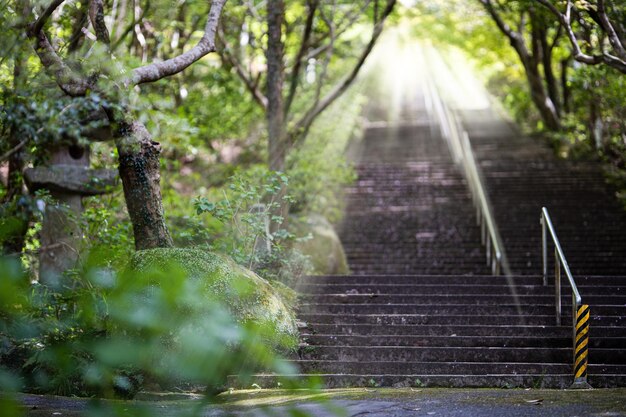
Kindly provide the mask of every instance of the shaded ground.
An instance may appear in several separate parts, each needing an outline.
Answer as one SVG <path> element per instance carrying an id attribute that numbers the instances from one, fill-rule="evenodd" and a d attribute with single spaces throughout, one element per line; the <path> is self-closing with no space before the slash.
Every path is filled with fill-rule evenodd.
<path id="1" fill-rule="evenodd" d="M 280 390 L 249 390 L 226 393 L 219 396 L 219 404 L 203 406 L 200 416 L 264 416 L 271 415 L 282 416 L 293 415 L 294 409 L 316 416 L 471 416 L 518 417 L 549 416 L 553 417 L 600 416 L 626 416 L 626 388 L 582 391 L 475 389 L 349 389 L 314 391 L 304 391 L 292 393 Z M 50 416 L 83 416 L 89 405 L 88 400 L 46 396 L 24 395 L 23 400 L 29 417 Z M 174 416 L 188 412 L 201 403 L 197 400 L 189 399 L 184 401 L 134 402 L 106 402 L 106 406 L 113 406 L 125 411 L 129 415 L 135 415 L 142 409 L 149 411 L 149 415 Z"/>

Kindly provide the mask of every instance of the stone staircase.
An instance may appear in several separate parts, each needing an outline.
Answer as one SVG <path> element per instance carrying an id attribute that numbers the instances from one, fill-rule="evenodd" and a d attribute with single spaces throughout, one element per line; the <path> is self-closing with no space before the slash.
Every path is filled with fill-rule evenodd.
<path id="1" fill-rule="evenodd" d="M 516 305 L 506 282 L 502 277 L 484 276 L 367 275 L 363 276 L 327 276 L 311 277 L 300 289 L 305 294 L 300 319 L 308 324 L 302 334 L 308 345 L 302 349 L 298 363 L 304 373 L 322 373 L 328 387 L 350 386 L 539 387 L 566 388 L 572 383 L 572 356 L 571 321 L 567 318 L 560 327 L 555 326 L 553 288 L 543 286 L 539 276 L 517 276 L 513 278 L 521 305 Z M 626 295 L 606 294 L 612 290 L 606 286 L 597 287 L 597 277 L 586 277 L 579 282 L 581 291 L 592 306 L 594 318 L 590 332 L 590 382 L 595 388 L 626 384 L 626 358 L 624 354 Z M 606 279 L 612 286 L 624 288 L 626 277 Z M 606 305 L 607 299 L 621 303 L 621 307 Z"/>
<path id="2" fill-rule="evenodd" d="M 615 191 L 606 184 L 600 165 L 593 161 L 575 161 L 558 159 L 541 138 L 533 139 L 520 135 L 512 125 L 489 109 L 478 111 L 467 111 L 463 112 L 464 124 L 469 133 L 473 148 L 484 175 L 486 189 L 492 200 L 495 218 L 508 254 L 512 272 L 520 274 L 537 274 L 541 269 L 541 231 L 538 225 L 541 206 L 548 208 L 574 275 L 626 275 L 626 213 L 620 206 L 615 196 Z"/>
<path id="3" fill-rule="evenodd" d="M 449 156 L 445 143 L 430 125 L 414 122 L 398 126 L 369 128 L 352 153 L 357 161 L 358 178 L 355 184 L 347 189 L 347 205 L 345 217 L 339 231 L 352 273 L 359 275 L 370 274 L 405 274 L 418 272 L 424 274 L 489 274 L 480 244 L 480 231 L 476 224 L 470 196 L 466 183 Z"/>
<path id="4" fill-rule="evenodd" d="M 418 117 L 418 121 L 371 127 L 349 153 L 357 162 L 358 180 L 348 191 L 348 206 L 340 231 L 353 276 L 310 276 L 300 284 L 303 345 L 296 362 L 303 374 L 320 374 L 328 387 L 357 386 L 536 387 L 567 388 L 572 382 L 572 358 L 571 295 L 564 283 L 562 293 L 564 318 L 561 326 L 555 326 L 554 286 L 542 286 L 539 215 L 542 204 L 549 207 L 584 301 L 591 306 L 589 383 L 595 387 L 626 386 L 626 247 L 626 219 L 594 163 L 571 163 L 557 160 L 546 146 L 516 133 L 511 126 L 495 114 L 463 114 L 480 163 L 514 276 L 509 278 L 490 276 L 466 185 L 451 160 L 437 130 Z"/>

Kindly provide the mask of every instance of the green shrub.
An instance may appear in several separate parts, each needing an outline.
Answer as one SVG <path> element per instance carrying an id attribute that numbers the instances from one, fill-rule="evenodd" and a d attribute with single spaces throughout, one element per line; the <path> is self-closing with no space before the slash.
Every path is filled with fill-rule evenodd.
<path id="1" fill-rule="evenodd" d="M 147 383 L 151 386 L 188 388 L 199 387 L 208 393 L 225 384 L 227 375 L 248 376 L 260 370 L 295 373 L 289 365 L 278 357 L 270 340 L 277 341 L 278 320 L 245 320 L 233 316 L 232 311 L 243 311 L 242 318 L 254 312 L 240 305 L 234 309 L 224 301 L 224 293 L 211 297 L 207 282 L 193 277 L 203 271 L 209 258 L 216 262 L 212 277 L 215 285 L 229 277 L 230 296 L 243 295 L 263 301 L 281 302 L 277 296 L 262 298 L 249 287 L 250 279 L 256 284 L 259 278 L 247 273 L 247 284 L 238 284 L 235 272 L 246 274 L 233 264 L 217 256 L 207 255 L 203 262 L 192 263 L 197 267 L 183 267 L 175 261 L 178 256 L 165 257 L 157 256 L 158 262 L 151 264 L 148 256 L 137 253 L 134 267 L 118 273 L 107 267 L 107 254 L 94 252 L 83 270 L 73 275 L 73 286 L 57 293 L 41 285 L 30 283 L 17 260 L 0 260 L 0 363 L 0 391 L 11 393 L 20 390 L 29 392 L 102 397 L 131 397 Z M 5 395 L 0 401 L 4 415 L 18 415 L 11 395 Z M 293 336 L 295 329 L 291 322 L 283 331 Z M 191 252 L 192 257 L 181 258 L 183 264 L 200 252 Z"/>

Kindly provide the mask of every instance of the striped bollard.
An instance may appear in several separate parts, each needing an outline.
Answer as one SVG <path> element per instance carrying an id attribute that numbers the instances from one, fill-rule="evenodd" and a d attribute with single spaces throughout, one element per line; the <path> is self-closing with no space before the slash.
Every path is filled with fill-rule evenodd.
<path id="1" fill-rule="evenodd" d="M 589 330 L 590 310 L 589 305 L 580 305 L 576 312 L 574 347 L 574 382 L 570 388 L 573 389 L 590 389 L 591 387 L 587 381 L 588 353 Z"/>

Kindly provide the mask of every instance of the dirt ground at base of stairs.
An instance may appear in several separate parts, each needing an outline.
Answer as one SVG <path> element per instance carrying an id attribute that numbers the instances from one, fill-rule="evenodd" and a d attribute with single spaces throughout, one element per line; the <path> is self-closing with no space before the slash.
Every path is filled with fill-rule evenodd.
<path id="1" fill-rule="evenodd" d="M 262 390 L 240 390 L 222 394 L 212 403 L 204 404 L 198 395 L 182 399 L 180 395 L 146 396 L 150 401 L 100 401 L 100 411 L 117 410 L 116 416 L 177 416 L 188 415 L 212 417 L 233 416 L 302 416 L 307 415 L 316 417 L 349 416 L 385 417 L 390 416 L 444 416 L 525 417 L 543 416 L 556 417 L 605 417 L 626 416 L 626 388 L 588 390 L 486 389 L 445 389 L 385 388 L 373 389 L 355 388 L 312 391 Z M 27 417 L 57 416 L 64 417 L 78 417 L 93 415 L 93 402 L 87 399 L 29 395 L 24 394 L 21 398 Z"/>

